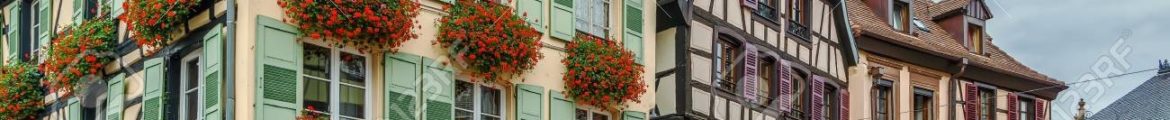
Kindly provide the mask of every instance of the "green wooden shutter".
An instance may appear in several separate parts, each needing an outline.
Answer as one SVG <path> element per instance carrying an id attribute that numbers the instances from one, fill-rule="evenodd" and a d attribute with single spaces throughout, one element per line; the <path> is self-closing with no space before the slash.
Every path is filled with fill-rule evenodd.
<path id="1" fill-rule="evenodd" d="M 8 51 L 5 57 L 11 61 L 15 61 L 19 55 L 17 55 L 21 52 L 18 52 L 19 48 L 19 35 L 18 30 L 21 30 L 20 18 L 19 14 L 5 14 L 8 15 L 7 31 L 7 41 Z M 21 13 L 20 2 L 14 2 L 8 5 L 9 13 Z"/>
<path id="2" fill-rule="evenodd" d="M 124 13 L 124 8 L 122 8 L 122 4 L 126 1 L 124 0 L 106 0 L 105 3 L 111 7 L 111 9 L 110 13 L 111 17 L 117 17 Z"/>
<path id="3" fill-rule="evenodd" d="M 302 51 L 300 42 L 296 41 L 298 33 L 295 28 L 278 20 L 267 17 L 261 16 L 257 19 L 258 25 L 257 29 L 256 68 L 259 77 L 256 82 L 257 87 L 256 92 L 257 100 L 255 112 L 256 119 L 263 120 L 289 120 L 298 115 L 300 92 L 297 87 L 301 84 L 298 76 L 301 72 L 301 57 Z"/>
<path id="4" fill-rule="evenodd" d="M 544 4 L 543 0 L 518 0 L 517 3 L 515 11 L 514 9 L 515 14 L 519 16 L 523 16 L 525 21 L 529 23 L 529 25 L 538 31 L 543 33 L 545 28 L 542 23 L 545 17 L 543 13 Z"/>
<path id="5" fill-rule="evenodd" d="M 385 56 L 385 68 L 384 70 L 386 79 L 384 83 L 386 87 L 384 98 L 385 102 L 383 119 L 398 120 L 416 120 L 420 100 L 418 96 L 419 91 L 417 86 L 420 84 L 421 64 L 422 57 L 403 53 L 387 53 Z"/>
<path id="6" fill-rule="evenodd" d="M 37 30 L 38 40 L 38 46 L 43 46 L 48 44 L 51 39 L 49 36 L 50 36 L 50 29 L 54 28 L 51 23 L 50 16 L 52 15 L 51 12 L 52 0 L 40 0 L 40 5 L 38 9 L 39 9 L 39 13 L 38 19 L 40 22 L 40 26 L 38 32 Z"/>
<path id="7" fill-rule="evenodd" d="M 203 68 L 202 76 L 204 76 L 203 94 L 204 104 L 203 115 L 206 120 L 217 120 L 222 119 L 223 115 L 221 110 L 223 97 L 221 95 L 222 84 L 224 76 L 222 75 L 223 69 L 222 63 L 226 62 L 222 60 L 224 54 L 222 31 L 222 26 L 217 24 L 209 30 L 209 32 L 203 36 L 203 57 L 201 57 L 203 64 Z"/>
<path id="8" fill-rule="evenodd" d="M 573 0 L 554 0 L 553 6 L 550 12 L 550 29 L 552 37 L 568 41 L 569 40 L 573 40 L 576 34 L 575 29 L 575 18 L 573 4 Z"/>
<path id="9" fill-rule="evenodd" d="M 624 111 L 623 114 L 622 120 L 645 120 L 645 113 L 636 111 Z"/>
<path id="10" fill-rule="evenodd" d="M 571 120 L 575 119 L 575 112 L 576 108 L 573 100 L 569 99 L 559 92 L 555 92 L 549 91 L 550 99 L 550 105 L 549 109 L 550 115 L 550 119 L 555 120 Z"/>
<path id="11" fill-rule="evenodd" d="M 520 120 L 543 120 L 542 116 L 542 102 L 543 88 L 539 86 L 524 84 L 516 84 L 516 100 L 517 118 Z"/>
<path id="12" fill-rule="evenodd" d="M 84 6 L 83 8 L 85 0 L 72 0 L 73 2 L 73 13 L 72 17 L 74 24 L 78 24 L 79 25 L 83 20 Z"/>
<path id="13" fill-rule="evenodd" d="M 81 120 L 81 104 L 79 103 L 80 99 L 79 98 L 75 96 L 68 99 L 67 104 L 67 108 L 68 120 Z"/>
<path id="14" fill-rule="evenodd" d="M 625 47 L 633 52 L 635 56 L 635 61 L 638 63 L 644 63 L 643 44 L 642 28 L 643 24 L 643 13 L 642 4 L 640 0 L 625 0 L 624 14 L 623 21 L 625 28 L 625 33 L 623 42 Z"/>
<path id="15" fill-rule="evenodd" d="M 142 120 L 162 120 L 164 115 L 163 113 L 164 95 L 165 94 L 163 88 L 166 81 L 164 76 L 166 67 L 164 63 L 166 58 L 154 58 L 144 61 L 145 70 L 144 68 L 145 75 L 144 86 L 145 86 L 143 99 L 146 100 L 141 104 L 143 104 L 142 113 L 143 117 Z"/>
<path id="16" fill-rule="evenodd" d="M 107 82 L 108 88 L 106 101 L 105 116 L 105 120 L 122 120 L 122 114 L 125 89 L 124 80 L 124 76 L 125 75 L 121 74 L 116 75 Z"/>
<path id="17" fill-rule="evenodd" d="M 425 119 L 430 120 L 449 120 L 453 119 L 454 87 L 454 78 L 452 70 L 436 62 L 429 59 L 422 59 L 424 65 L 422 77 L 423 79 L 423 94 L 426 99 L 425 110 Z"/>

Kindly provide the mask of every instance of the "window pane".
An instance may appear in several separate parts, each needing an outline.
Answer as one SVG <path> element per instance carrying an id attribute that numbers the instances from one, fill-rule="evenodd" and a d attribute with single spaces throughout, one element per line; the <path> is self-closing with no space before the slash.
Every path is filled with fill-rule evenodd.
<path id="1" fill-rule="evenodd" d="M 593 113 L 593 117 L 592 115 L 593 120 L 608 120 L 609 118 L 608 116 L 598 113 Z"/>
<path id="2" fill-rule="evenodd" d="M 186 79 L 187 85 L 184 90 L 188 90 L 195 89 L 197 85 L 201 82 L 198 81 L 201 75 L 200 76 L 198 72 L 200 67 L 198 65 L 198 58 L 194 59 L 196 60 L 187 61 L 185 64 L 187 69 L 185 74 L 186 74 L 187 78 Z"/>
<path id="3" fill-rule="evenodd" d="M 303 60 L 304 68 L 304 74 L 311 76 L 322 78 L 329 78 L 330 74 L 330 51 L 329 49 L 310 44 L 306 44 L 304 50 L 304 62 Z"/>
<path id="4" fill-rule="evenodd" d="M 304 82 L 305 80 L 303 91 L 304 95 L 303 96 L 303 103 L 306 110 L 311 107 L 318 111 L 324 112 L 328 112 L 329 105 L 330 87 L 328 81 L 321 80 L 309 77 L 305 77 Z"/>
<path id="5" fill-rule="evenodd" d="M 484 115 L 486 116 L 482 116 L 483 120 L 500 120 L 500 118 L 494 116 L 490 116 Z"/>
<path id="6" fill-rule="evenodd" d="M 342 77 L 341 75 L 342 82 L 352 85 L 359 86 L 365 86 L 365 57 L 351 54 L 350 53 L 342 52 L 340 58 L 342 64 L 341 69 Z"/>
<path id="7" fill-rule="evenodd" d="M 185 104 L 186 106 L 186 120 L 196 120 L 198 115 L 202 115 L 199 112 L 198 108 L 199 108 L 197 103 L 198 103 L 195 98 L 197 98 L 197 92 L 188 92 L 190 93 L 185 93 L 185 98 L 187 99 Z"/>
<path id="8" fill-rule="evenodd" d="M 473 110 L 474 102 L 473 91 L 474 85 L 470 83 L 459 81 L 460 82 L 456 82 L 455 97 L 456 107 L 463 109 L 469 110 Z"/>
<path id="9" fill-rule="evenodd" d="M 593 19 L 594 30 L 592 34 L 593 34 L 599 37 L 603 38 L 607 37 L 608 21 L 609 18 L 608 13 L 608 5 L 607 1 L 603 0 L 593 0 L 593 4 L 594 10 L 592 11 L 594 15 L 593 14 L 594 21 Z"/>
<path id="10" fill-rule="evenodd" d="M 481 87 L 483 92 L 481 102 L 482 109 L 479 110 L 484 114 L 498 116 L 500 115 L 500 94 L 499 90 L 487 87 Z"/>
<path id="11" fill-rule="evenodd" d="M 358 118 L 364 118 L 364 101 L 365 95 L 364 89 L 345 85 L 341 85 L 340 102 L 340 109 L 341 115 L 346 116 Z"/>
<path id="12" fill-rule="evenodd" d="M 739 70 L 736 66 L 741 62 L 737 59 L 742 51 L 739 50 L 738 46 L 729 40 L 723 39 L 719 41 L 720 47 L 719 52 L 720 52 L 719 57 L 720 71 L 722 71 L 720 76 L 719 87 L 725 90 L 733 91 L 736 90 L 736 84 L 739 79 Z"/>
<path id="13" fill-rule="evenodd" d="M 472 120 L 474 115 L 470 112 L 468 111 L 456 109 L 455 114 L 455 120 Z"/>
<path id="14" fill-rule="evenodd" d="M 576 110 L 576 116 L 575 114 L 576 120 L 591 120 L 588 117 L 589 114 L 591 114 L 587 111 L 579 109 Z"/>
<path id="15" fill-rule="evenodd" d="M 576 21 L 574 25 L 576 29 L 580 31 L 587 32 L 593 26 L 590 26 L 589 21 L 587 18 L 589 18 L 590 14 L 588 11 L 593 10 L 589 4 L 590 0 L 574 0 L 574 3 L 573 3 L 575 11 L 574 13 Z"/>
<path id="16" fill-rule="evenodd" d="M 775 80 L 774 72 L 776 72 L 773 62 L 770 60 L 761 60 L 762 62 L 759 67 L 757 73 L 759 73 L 756 94 L 760 103 L 767 103 L 771 101 L 772 97 L 771 90 L 772 90 L 771 86 Z"/>

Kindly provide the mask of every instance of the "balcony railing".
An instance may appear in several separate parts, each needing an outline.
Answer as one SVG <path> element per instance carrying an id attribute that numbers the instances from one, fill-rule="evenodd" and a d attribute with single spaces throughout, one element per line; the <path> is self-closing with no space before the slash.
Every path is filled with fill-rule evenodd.
<path id="1" fill-rule="evenodd" d="M 800 39 L 807 41 L 809 40 L 810 33 L 807 26 L 803 25 L 800 21 L 789 20 L 787 24 L 786 33 Z"/>

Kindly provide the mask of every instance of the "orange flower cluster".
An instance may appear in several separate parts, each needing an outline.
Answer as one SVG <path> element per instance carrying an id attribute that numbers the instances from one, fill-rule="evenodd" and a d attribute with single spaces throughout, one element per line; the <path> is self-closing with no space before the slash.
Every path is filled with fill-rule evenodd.
<path id="1" fill-rule="evenodd" d="M 301 111 L 301 114 L 296 117 L 296 120 L 328 120 L 329 118 L 330 117 L 322 114 L 323 113 L 311 112 L 314 111 L 318 111 L 315 107 L 311 106 L 308 106 L 305 111 Z"/>
<path id="2" fill-rule="evenodd" d="M 460 0 L 454 5 L 445 7 L 449 16 L 442 18 L 439 22 L 440 33 L 436 42 L 449 50 L 449 56 L 455 59 L 457 64 L 469 69 L 467 74 L 484 79 L 490 82 L 507 83 L 510 77 L 516 77 L 520 73 L 532 69 L 542 56 L 539 52 L 541 45 L 539 41 L 540 33 L 528 25 L 520 15 L 515 15 L 511 8 L 489 2 L 469 0 Z"/>
<path id="3" fill-rule="evenodd" d="M 288 18 L 284 20 L 293 24 L 303 33 L 301 37 L 307 37 L 317 40 L 332 41 L 338 45 L 351 45 L 364 52 L 376 52 L 384 50 L 394 51 L 404 42 L 418 37 L 410 30 L 418 23 L 412 19 L 418 15 L 419 4 L 412 0 L 285 0 L 281 0 L 277 3 L 284 9 L 284 13 Z"/>
<path id="4" fill-rule="evenodd" d="M 587 35 L 579 34 L 577 40 L 571 41 L 567 46 L 568 57 L 561 61 L 566 65 L 567 71 L 563 78 L 566 85 L 566 95 L 574 99 L 580 104 L 611 108 L 610 106 L 620 105 L 624 102 L 628 101 L 641 102 L 637 99 L 646 91 L 647 84 L 642 80 L 643 66 L 635 63 L 633 53 L 613 41 L 594 37 Z"/>
<path id="5" fill-rule="evenodd" d="M 52 47 L 47 51 L 48 57 L 39 66 L 40 71 L 42 71 L 48 76 L 45 83 L 50 84 L 52 90 L 65 89 L 72 91 L 76 85 L 85 82 L 81 80 L 93 80 L 101 77 L 105 64 L 114 59 L 112 54 L 115 50 L 116 44 L 115 24 L 114 20 L 105 18 L 98 18 L 85 21 L 79 25 L 72 25 L 57 33 L 57 37 L 52 42 Z"/>
<path id="6" fill-rule="evenodd" d="M 4 98 L 4 100 L 0 100 L 0 119 L 8 120 L 29 119 L 35 119 L 44 111 L 43 97 L 45 95 L 40 83 L 40 78 L 36 70 L 31 68 L 35 67 L 25 63 L 21 63 L 17 62 L 2 66 L 0 66 L 0 86 L 5 86 L 0 88 L 0 98 Z"/>
<path id="7" fill-rule="evenodd" d="M 172 39 L 170 35 L 171 32 L 184 28 L 182 24 L 186 22 L 188 16 L 195 13 L 193 7 L 197 5 L 200 0 L 128 0 L 121 5 L 125 10 L 124 16 L 119 16 L 121 21 L 127 23 L 127 29 L 132 33 L 130 37 L 134 40 L 141 46 L 145 48 L 155 48 L 155 50 L 151 50 L 146 53 L 153 54 L 159 48 L 168 44 Z"/>

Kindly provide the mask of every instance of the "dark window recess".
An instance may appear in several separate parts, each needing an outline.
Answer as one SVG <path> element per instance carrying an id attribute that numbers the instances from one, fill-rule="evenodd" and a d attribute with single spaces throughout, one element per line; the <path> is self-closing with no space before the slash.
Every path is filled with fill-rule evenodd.
<path id="1" fill-rule="evenodd" d="M 739 79 L 741 79 L 742 69 L 741 64 L 742 64 L 740 59 L 736 59 L 742 54 L 741 46 L 729 39 L 724 38 L 718 41 L 720 47 L 718 51 L 719 67 L 720 72 L 718 73 L 721 79 L 719 79 L 718 84 L 718 88 L 727 92 L 736 92 L 737 88 L 736 87 Z"/>
<path id="2" fill-rule="evenodd" d="M 979 112 L 980 120 L 994 120 L 995 111 L 995 91 L 991 89 L 980 89 L 979 93 L 980 101 L 981 106 Z"/>
<path id="3" fill-rule="evenodd" d="M 924 89 L 916 88 L 914 92 L 913 101 L 913 120 L 934 120 L 934 114 L 933 116 L 934 111 L 933 96 L 933 91 L 926 90 Z"/>
<path id="4" fill-rule="evenodd" d="M 892 0 L 891 9 L 890 9 L 892 14 L 890 14 L 890 24 L 893 28 L 894 29 L 903 32 L 907 32 L 908 30 L 908 26 L 910 17 L 909 16 L 910 14 L 909 9 L 910 5 L 908 3 L 898 0 Z"/>
<path id="5" fill-rule="evenodd" d="M 808 0 L 789 0 L 788 5 L 787 3 L 789 13 L 788 16 L 789 20 L 787 24 L 786 33 L 797 38 L 807 41 L 810 40 L 810 34 L 809 30 L 807 26 L 808 22 L 807 18 L 808 14 L 806 10 L 808 5 Z"/>
<path id="6" fill-rule="evenodd" d="M 776 7 L 778 3 L 778 0 L 759 0 L 757 9 L 753 12 L 769 20 L 775 21 L 778 17 L 778 13 Z"/>
<path id="7" fill-rule="evenodd" d="M 892 102 L 891 97 L 892 96 L 890 90 L 892 89 L 888 86 L 875 86 L 873 92 L 873 97 L 874 97 L 873 101 L 874 117 L 873 115 L 874 120 L 892 120 L 891 112 L 892 110 L 891 106 Z"/>

